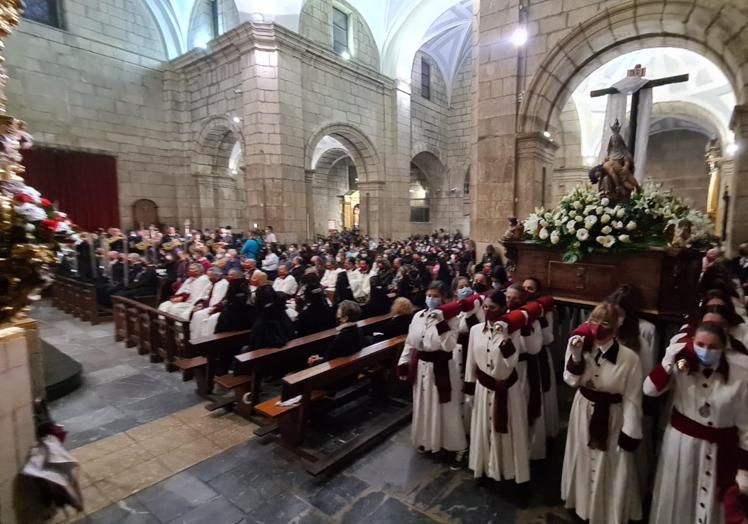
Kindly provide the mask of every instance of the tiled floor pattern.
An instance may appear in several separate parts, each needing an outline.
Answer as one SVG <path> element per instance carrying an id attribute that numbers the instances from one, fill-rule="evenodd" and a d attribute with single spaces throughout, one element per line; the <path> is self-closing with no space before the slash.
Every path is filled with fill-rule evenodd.
<path id="1" fill-rule="evenodd" d="M 90 514 L 126 498 L 136 492 L 153 485 L 250 438 L 256 426 L 242 418 L 230 413 L 210 413 L 200 404 L 155 421 L 140 425 L 123 432 L 74 449 L 72 453 L 80 463 L 80 483 L 85 503 L 85 513 Z M 55 521 L 67 521 L 65 513 L 59 513 Z M 71 520 L 78 520 L 82 515 L 68 514 Z"/>
<path id="2" fill-rule="evenodd" d="M 139 425 L 159 419 L 196 404 L 202 400 L 194 393 L 194 382 L 182 382 L 180 373 L 166 373 L 163 364 L 151 364 L 147 356 L 138 355 L 135 348 L 126 348 L 123 342 L 115 342 L 113 335 L 114 329 L 112 321 L 92 326 L 54 308 L 46 301 L 42 301 L 34 307 L 32 314 L 39 323 L 41 338 L 81 363 L 84 371 L 84 384 L 79 390 L 50 404 L 50 411 L 55 420 L 64 425 L 69 433 L 67 447 L 74 448 L 128 430 Z"/>

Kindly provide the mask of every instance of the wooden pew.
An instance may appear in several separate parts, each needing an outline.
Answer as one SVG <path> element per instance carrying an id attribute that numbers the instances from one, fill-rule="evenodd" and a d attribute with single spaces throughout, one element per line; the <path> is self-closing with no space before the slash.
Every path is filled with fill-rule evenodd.
<path id="1" fill-rule="evenodd" d="M 91 283 L 60 276 L 55 276 L 53 286 L 53 304 L 64 311 L 77 317 L 85 321 L 90 321 L 94 326 L 103 321 L 112 319 L 112 315 L 111 311 L 99 305 L 97 301 L 96 292 L 96 286 Z"/>
<path id="2" fill-rule="evenodd" d="M 301 455 L 305 460 L 305 469 L 316 476 L 358 452 L 388 433 L 411 416 L 412 408 L 410 404 L 399 402 L 391 416 L 367 429 L 363 434 L 348 442 L 329 455 L 323 456 L 301 449 L 305 431 L 310 419 L 310 413 L 312 404 L 326 398 L 325 390 L 345 379 L 358 376 L 364 371 L 375 377 L 374 386 L 374 394 L 379 397 L 387 397 L 396 378 L 396 366 L 406 338 L 404 335 L 371 345 L 352 355 L 338 358 L 286 376 L 283 380 L 282 395 L 259 404 L 255 408 L 257 412 L 277 421 L 280 430 L 281 442 Z M 298 403 L 286 407 L 278 406 L 278 401 L 291 399 L 300 395 L 301 399 Z"/>
<path id="3" fill-rule="evenodd" d="M 176 366 L 185 371 L 193 371 L 198 394 L 206 397 L 212 393 L 215 373 L 216 360 L 224 353 L 231 352 L 236 352 L 248 344 L 251 330 L 239 330 L 219 333 L 205 337 L 186 341 L 183 351 L 183 358 L 176 361 Z"/>
<path id="4" fill-rule="evenodd" d="M 304 367 L 309 356 L 316 354 L 322 354 L 329 343 L 339 332 L 334 328 L 294 339 L 281 348 L 263 348 L 236 355 L 234 362 L 234 373 L 214 378 L 216 384 L 234 393 L 234 400 L 218 407 L 233 407 L 236 413 L 246 417 L 252 414 L 253 406 L 257 403 L 261 393 L 262 380 L 270 374 Z M 392 318 L 391 313 L 358 321 L 358 325 L 366 335 L 370 335 Z"/>

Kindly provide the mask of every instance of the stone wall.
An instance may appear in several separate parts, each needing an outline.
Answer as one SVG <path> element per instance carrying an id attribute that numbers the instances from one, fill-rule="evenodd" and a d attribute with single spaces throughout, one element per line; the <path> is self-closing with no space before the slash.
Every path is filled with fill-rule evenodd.
<path id="1" fill-rule="evenodd" d="M 661 133 L 650 136 L 647 153 L 646 179 L 662 184 L 663 188 L 672 190 L 674 195 L 687 199 L 690 205 L 702 211 L 706 211 L 709 178 L 705 166 L 704 153 L 708 138 L 702 134 L 693 131 L 680 130 Z"/>
<path id="2" fill-rule="evenodd" d="M 6 57 L 9 79 L 7 84 L 8 112 L 26 121 L 38 145 L 114 155 L 117 159 L 121 219 L 124 225 L 131 225 L 131 203 L 140 198 L 151 198 L 159 204 L 162 222 L 173 222 L 177 217 L 174 170 L 181 162 L 172 150 L 174 130 L 164 106 L 163 74 L 160 68 L 165 55 L 159 33 L 142 1 L 124 2 L 109 0 L 94 3 L 69 0 L 65 2 L 65 31 L 25 20 L 7 41 Z"/>

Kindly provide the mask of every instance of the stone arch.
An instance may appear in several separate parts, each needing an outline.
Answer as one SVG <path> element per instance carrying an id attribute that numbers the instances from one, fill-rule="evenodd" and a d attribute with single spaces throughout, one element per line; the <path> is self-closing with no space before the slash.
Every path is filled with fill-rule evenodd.
<path id="1" fill-rule="evenodd" d="M 627 1 L 601 12 L 575 28 L 555 45 L 538 68 L 530 84 L 520 110 L 520 124 L 522 132 L 539 132 L 551 128 L 554 113 L 559 112 L 583 78 L 611 59 L 626 52 L 647 47 L 681 47 L 700 53 L 720 67 L 731 83 L 740 103 L 748 98 L 748 64 L 743 63 L 744 50 L 748 47 L 748 37 L 743 35 L 743 29 L 748 17 L 734 7 L 715 0 L 705 0 L 695 5 L 692 1 L 678 0 L 666 4 L 658 0 Z"/>
<path id="2" fill-rule="evenodd" d="M 437 152 L 429 149 L 418 152 L 411 160 L 411 173 L 409 191 L 412 229 L 412 233 L 429 233 L 432 224 L 442 224 L 449 221 L 442 215 L 450 209 L 448 200 L 451 195 L 450 190 L 444 186 L 447 178 L 447 168 L 439 157 Z M 418 224 L 428 224 L 427 230 L 419 230 Z M 421 190 L 425 190 L 425 194 L 418 194 Z"/>
<path id="3" fill-rule="evenodd" d="M 180 55 L 185 51 L 185 47 L 179 26 L 179 20 L 170 3 L 166 0 L 143 0 L 160 31 L 162 39 L 166 52 L 167 58 L 171 59 Z"/>
<path id="4" fill-rule="evenodd" d="M 698 132 L 700 131 L 707 136 L 711 138 L 716 137 L 720 139 L 723 144 L 728 143 L 728 138 L 719 119 L 711 112 L 694 103 L 683 101 L 674 101 L 672 102 L 659 102 L 653 105 L 652 112 L 653 126 L 652 124 L 651 135 L 662 131 L 657 126 L 658 120 L 662 118 L 675 118 L 691 124 L 690 128 Z"/>
<path id="5" fill-rule="evenodd" d="M 196 140 L 191 164 L 199 205 L 197 211 L 202 227 L 215 227 L 228 225 L 241 230 L 248 222 L 245 201 L 243 169 L 243 158 L 246 153 L 244 137 L 238 125 L 225 116 L 213 116 L 205 122 Z M 233 152 L 236 157 L 235 144 L 242 148 L 238 161 L 238 169 L 234 171 L 229 169 L 229 163 Z"/>
<path id="6" fill-rule="evenodd" d="M 384 175 L 378 153 L 370 139 L 360 130 L 351 124 L 341 123 L 334 123 L 322 126 L 315 131 L 307 141 L 305 148 L 305 160 L 304 165 L 306 170 L 312 170 L 314 150 L 319 142 L 326 136 L 331 136 L 342 144 L 355 163 L 362 181 L 366 182 L 383 180 Z"/>

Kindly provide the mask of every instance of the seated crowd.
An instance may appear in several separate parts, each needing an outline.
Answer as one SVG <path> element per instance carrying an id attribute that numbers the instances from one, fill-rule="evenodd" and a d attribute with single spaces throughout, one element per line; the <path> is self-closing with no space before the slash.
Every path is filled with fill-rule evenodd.
<path id="1" fill-rule="evenodd" d="M 248 350 L 282 346 L 293 338 L 338 326 L 339 334 L 323 354 L 309 357 L 309 365 L 351 354 L 370 343 L 355 325 L 357 320 L 391 312 L 395 315 L 381 337 L 407 335 L 397 368 L 398 376 L 413 385 L 412 445 L 420 452 L 447 453 L 458 467 L 464 455 L 476 478 L 512 480 L 521 488 L 531 479 L 530 462 L 548 458 L 548 442 L 561 432 L 556 376 L 575 390 L 568 425 L 561 481 L 561 499 L 579 518 L 594 523 L 624 523 L 644 519 L 644 504 L 651 500 L 650 523 L 744 522 L 748 500 L 748 339 L 745 293 L 748 288 L 748 244 L 741 245 L 739 256 L 728 262 L 715 251 L 708 252 L 699 285 L 700 304 L 661 354 L 654 325 L 639 317 L 635 290 L 625 285 L 594 308 L 585 322 L 571 328 L 564 357 L 554 358 L 552 345 L 558 323 L 552 298 L 544 295 L 539 279 L 510 282 L 498 252 L 490 246 L 478 260 L 473 241 L 441 233 L 402 241 L 388 241 L 343 233 L 309 245 L 278 245 L 271 229 L 239 240 L 224 229 L 209 235 L 193 232 L 188 239 L 171 234 L 171 227 L 158 244 L 127 254 L 129 281 L 116 280 L 125 272 L 121 252 L 107 251 L 102 296 L 139 293 L 141 281 L 151 284 L 158 264 L 171 296 L 158 305 L 161 311 L 190 321 L 192 338 L 228 330 L 251 329 Z M 660 438 L 650 405 L 667 393 L 671 404 L 663 408 L 666 427 Z M 563 364 L 556 374 L 553 362 Z"/>

